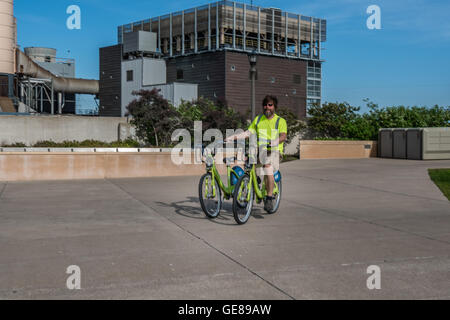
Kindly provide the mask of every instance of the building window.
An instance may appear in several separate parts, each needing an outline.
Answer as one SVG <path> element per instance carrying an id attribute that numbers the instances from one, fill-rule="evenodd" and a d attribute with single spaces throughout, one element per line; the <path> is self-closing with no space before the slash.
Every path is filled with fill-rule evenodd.
<path id="1" fill-rule="evenodd" d="M 293 76 L 293 83 L 296 84 L 301 84 L 301 75 L 295 74 Z"/>
<path id="2" fill-rule="evenodd" d="M 271 76 L 270 81 L 273 85 L 274 84 L 276 80 L 273 76 L 272 78 Z"/>
<path id="3" fill-rule="evenodd" d="M 184 73 L 182 69 L 177 69 L 177 78 L 175 79 L 179 80 L 183 80 L 184 78 Z"/>
<path id="4" fill-rule="evenodd" d="M 127 73 L 127 82 L 132 82 L 133 80 L 133 70 L 128 70 Z"/>

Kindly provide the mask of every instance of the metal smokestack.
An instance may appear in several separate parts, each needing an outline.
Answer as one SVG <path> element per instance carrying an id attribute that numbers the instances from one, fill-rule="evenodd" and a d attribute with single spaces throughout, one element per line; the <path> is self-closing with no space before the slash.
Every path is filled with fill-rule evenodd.
<path id="1" fill-rule="evenodd" d="M 15 50 L 16 46 L 15 39 L 14 6 L 13 0 L 0 0 L 0 73 L 9 74 L 15 74 Z"/>

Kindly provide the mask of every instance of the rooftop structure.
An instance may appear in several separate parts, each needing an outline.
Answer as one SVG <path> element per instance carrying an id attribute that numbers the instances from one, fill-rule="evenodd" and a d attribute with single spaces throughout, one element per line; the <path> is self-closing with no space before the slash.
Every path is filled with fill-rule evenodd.
<path id="1" fill-rule="evenodd" d="M 124 34 L 139 31 L 155 32 L 157 36 L 157 49 L 164 57 L 172 57 L 211 51 L 224 50 L 231 50 L 247 52 L 255 51 L 260 54 L 310 60 L 321 60 L 321 43 L 326 41 L 326 20 L 282 11 L 276 8 L 264 8 L 237 2 L 225 1 L 220 1 L 206 5 L 124 25 L 118 27 L 118 41 L 121 45 L 124 40 Z"/>

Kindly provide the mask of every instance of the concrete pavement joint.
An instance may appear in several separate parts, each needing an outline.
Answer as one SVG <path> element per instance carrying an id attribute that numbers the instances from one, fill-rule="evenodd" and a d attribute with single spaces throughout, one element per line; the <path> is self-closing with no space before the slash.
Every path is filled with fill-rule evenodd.
<path id="1" fill-rule="evenodd" d="M 375 260 L 363 262 L 344 263 L 340 263 L 331 265 L 328 263 L 319 263 L 311 265 L 306 264 L 302 265 L 293 265 L 276 269 L 278 270 L 267 270 L 267 272 L 289 272 L 306 271 L 310 271 L 320 269 L 330 269 L 334 270 L 338 267 L 348 267 L 364 265 L 385 264 L 392 264 L 409 262 L 431 260 L 441 260 L 450 259 L 450 256 L 444 256 L 440 257 L 434 256 L 428 257 L 415 257 L 407 258 L 391 259 Z"/>
<path id="2" fill-rule="evenodd" d="M 1 191 L 0 192 L 0 198 L 1 198 L 5 190 L 8 183 L 9 182 L 5 182 L 5 183 Z"/>
<path id="3" fill-rule="evenodd" d="M 368 189 L 374 191 L 398 195 L 415 198 L 427 200 L 436 201 L 446 203 L 450 206 L 450 202 L 448 200 L 444 200 L 436 199 L 425 197 L 398 192 L 392 191 L 387 191 L 385 190 L 372 187 L 355 184 L 338 181 L 330 179 L 320 178 L 316 178 L 312 177 L 293 174 L 290 175 L 300 178 L 305 178 L 318 181 L 322 181 L 335 183 L 355 187 Z"/>
<path id="4" fill-rule="evenodd" d="M 118 185 L 107 179 L 104 179 L 121 190 L 130 196 L 131 198 L 140 203 L 154 212 L 167 220 L 176 226 L 183 231 L 187 233 L 197 239 L 201 241 L 209 247 L 244 269 L 250 273 L 257 277 L 267 284 L 288 297 L 292 300 L 295 300 L 295 298 L 280 288 L 263 277 L 257 273 L 219 249 L 214 246 L 204 239 L 185 228 L 169 218 L 160 214 L 160 213 L 153 208 L 142 201 L 136 198 L 129 193 Z"/>
<path id="5" fill-rule="evenodd" d="M 406 234 L 415 236 L 429 240 L 435 241 L 446 244 L 450 245 L 450 242 L 448 241 L 437 239 L 427 236 L 408 231 L 397 228 L 390 226 L 388 226 L 370 221 L 349 216 L 346 215 L 336 210 L 331 210 L 313 206 L 302 203 L 296 201 L 284 199 L 284 201 L 287 201 L 293 203 L 297 205 L 303 206 L 307 208 L 311 208 L 316 210 L 325 212 L 334 215 L 361 222 L 391 230 L 401 232 Z"/>

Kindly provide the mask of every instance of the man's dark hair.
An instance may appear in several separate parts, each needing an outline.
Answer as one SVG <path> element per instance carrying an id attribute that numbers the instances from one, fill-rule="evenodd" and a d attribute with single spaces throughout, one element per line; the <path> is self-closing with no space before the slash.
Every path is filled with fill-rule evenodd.
<path id="1" fill-rule="evenodd" d="M 264 107 L 268 102 L 272 101 L 274 105 L 275 109 L 277 109 L 278 104 L 278 100 L 276 96 L 268 95 L 264 98 L 262 105 L 263 109 Z"/>

